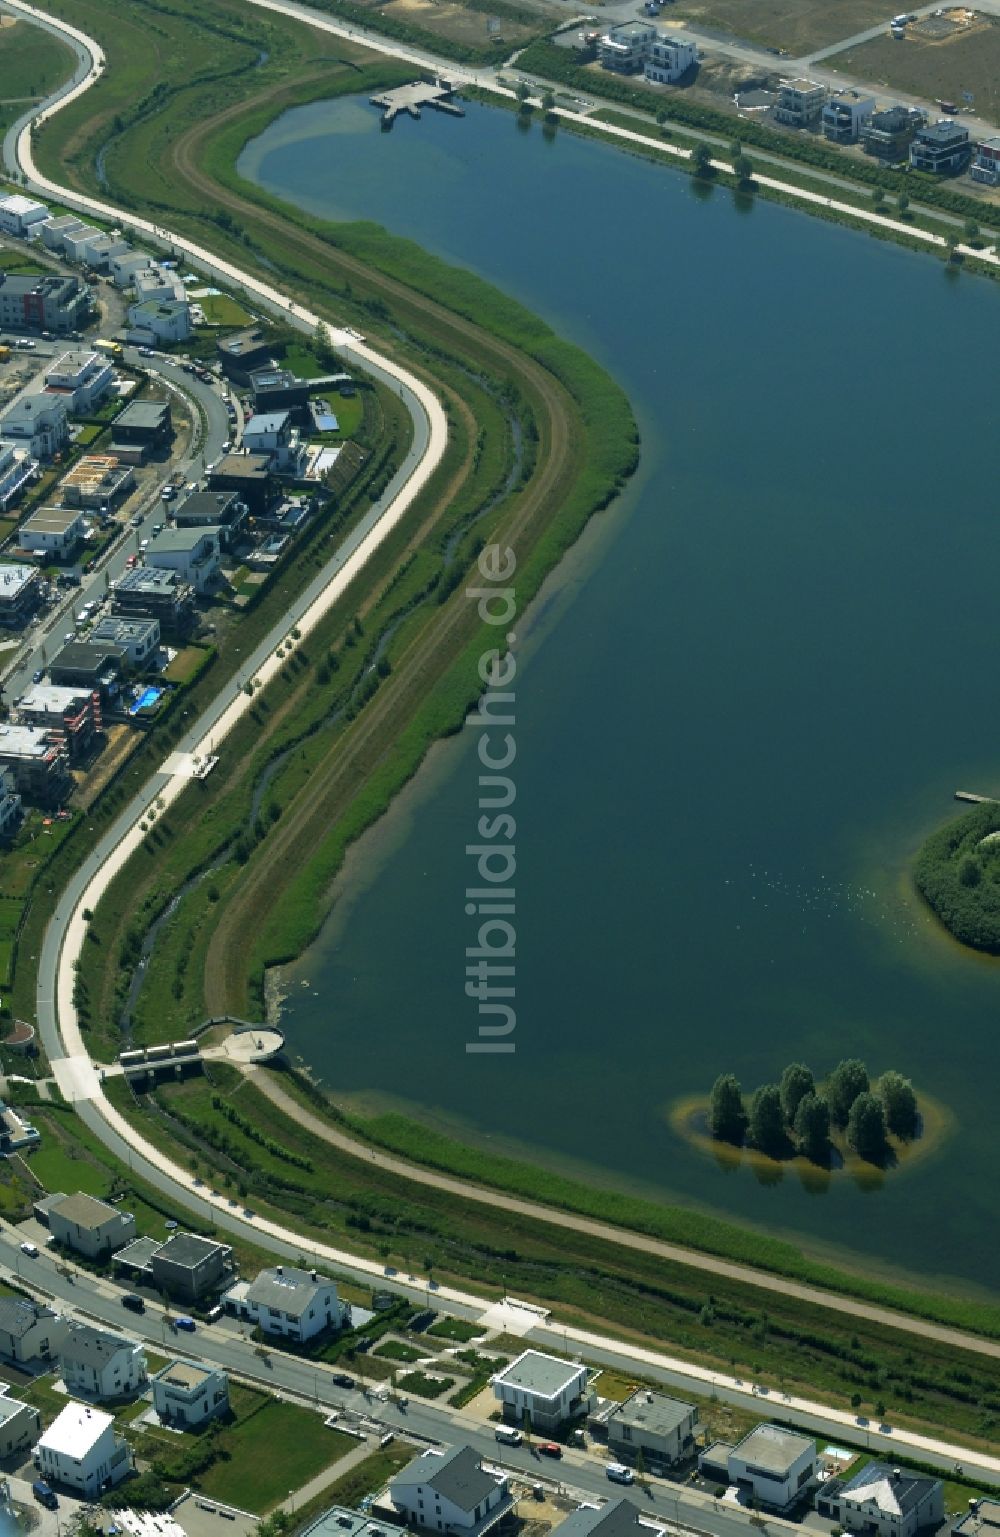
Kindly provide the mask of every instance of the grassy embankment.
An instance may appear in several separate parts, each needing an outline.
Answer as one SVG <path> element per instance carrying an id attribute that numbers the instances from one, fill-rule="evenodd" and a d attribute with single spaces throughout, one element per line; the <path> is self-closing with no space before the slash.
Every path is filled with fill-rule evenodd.
<path id="1" fill-rule="evenodd" d="M 992 954 L 1000 954 L 1000 804 L 992 802 L 977 806 L 931 835 L 919 852 L 914 867 L 914 878 L 918 891 L 944 926 L 964 945 Z"/>
<path id="2" fill-rule="evenodd" d="M 18 20 L 0 27 L 0 134 L 29 108 L 33 101 L 41 100 L 72 73 L 75 61 L 72 51 L 53 35 L 23 21 Z M 10 23 L 11 17 L 4 16 L 5 23 Z"/>
<path id="3" fill-rule="evenodd" d="M 1000 1417 L 1000 1363 L 858 1318 L 847 1320 L 781 1291 L 763 1295 L 737 1280 L 693 1271 L 682 1263 L 565 1229 L 555 1233 L 543 1222 L 427 1187 L 416 1191 L 408 1180 L 344 1153 L 279 1113 L 248 1079 L 213 1065 L 212 1084 L 200 1078 L 161 1087 L 137 1112 L 141 1133 L 213 1171 L 220 1184 L 246 1193 L 256 1210 L 289 1220 L 321 1241 L 346 1244 L 407 1272 L 432 1265 L 437 1280 L 470 1280 L 486 1292 L 509 1292 L 553 1304 L 567 1320 L 661 1342 L 671 1354 L 709 1362 L 790 1392 L 800 1390 L 846 1409 L 856 1393 L 871 1411 L 881 1401 L 893 1423 L 941 1429 L 984 1446 Z M 740 1232 L 690 1214 L 689 1237 L 729 1239 Z M 659 1219 L 670 1214 L 638 1202 L 631 1214 Z M 116 1103 L 126 1108 L 128 1091 L 118 1082 L 111 1087 Z M 796 1258 L 793 1247 L 774 1245 L 774 1258 Z M 746 1235 L 746 1258 L 759 1258 L 753 1235 Z M 597 1213 L 608 1216 L 602 1197 L 593 1193 Z"/>

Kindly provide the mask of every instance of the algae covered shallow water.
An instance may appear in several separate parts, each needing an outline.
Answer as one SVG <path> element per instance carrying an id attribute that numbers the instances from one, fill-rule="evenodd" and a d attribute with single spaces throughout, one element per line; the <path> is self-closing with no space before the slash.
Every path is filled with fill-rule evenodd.
<path id="1" fill-rule="evenodd" d="M 954 789 L 1000 790 L 993 627 L 1000 537 L 988 403 L 995 392 L 999 293 L 989 283 L 947 276 L 940 263 L 767 204 L 749 206 L 600 144 L 519 129 L 509 115 L 473 105 L 462 122 L 429 114 L 383 135 L 368 104 L 346 100 L 291 111 L 243 151 L 242 174 L 323 217 L 372 219 L 494 282 L 595 355 L 627 389 L 643 433 L 643 467 L 619 508 L 592 528 L 526 626 L 517 687 L 517 1050 L 510 1056 L 469 1056 L 476 1005 L 464 996 L 465 947 L 476 941 L 465 907 L 477 813 L 477 760 L 470 732 L 444 747 L 379 829 L 354 852 L 345 894 L 320 938 L 292 972 L 283 1020 L 291 1045 L 345 1101 L 397 1105 L 478 1139 L 627 1187 L 699 1204 L 893 1269 L 989 1287 L 995 1273 L 994 1102 L 999 1056 L 1000 970 L 941 939 L 907 888 L 906 862 L 926 831 L 951 812 Z M 903 1070 L 953 1115 L 937 1149 L 881 1182 L 820 1181 L 721 1165 L 671 1130 L 670 1109 L 732 1068 L 750 1089 L 799 1057 L 821 1072 L 848 1053 Z"/>

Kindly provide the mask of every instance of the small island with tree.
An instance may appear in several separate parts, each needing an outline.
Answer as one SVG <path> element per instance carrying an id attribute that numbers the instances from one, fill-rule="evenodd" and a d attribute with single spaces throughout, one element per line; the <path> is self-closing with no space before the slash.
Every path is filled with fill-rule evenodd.
<path id="1" fill-rule="evenodd" d="M 800 1062 L 787 1065 L 778 1081 L 757 1087 L 747 1104 L 739 1080 L 731 1073 L 720 1075 L 713 1086 L 708 1107 L 708 1129 L 712 1140 L 740 1148 L 747 1147 L 774 1160 L 800 1157 L 825 1168 L 846 1149 L 865 1162 L 883 1168 L 895 1159 L 896 1145 L 912 1142 L 921 1134 L 922 1119 L 913 1085 L 897 1071 L 888 1071 L 872 1083 L 865 1064 L 858 1059 L 845 1059 L 819 1084 L 808 1066 Z"/>
<path id="2" fill-rule="evenodd" d="M 924 900 L 949 932 L 969 947 L 992 954 L 1000 954 L 1000 803 L 987 801 L 930 836 L 919 853 L 914 868 L 914 881 Z"/>

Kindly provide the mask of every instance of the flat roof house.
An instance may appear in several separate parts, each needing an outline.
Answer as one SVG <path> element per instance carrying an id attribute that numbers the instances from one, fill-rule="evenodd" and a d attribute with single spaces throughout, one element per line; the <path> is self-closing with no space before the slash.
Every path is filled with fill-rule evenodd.
<path id="1" fill-rule="evenodd" d="M 804 78 L 781 80 L 773 112 L 775 120 L 783 125 L 798 129 L 811 126 L 819 121 L 826 98 L 826 88 L 822 85 Z"/>
<path id="2" fill-rule="evenodd" d="M 862 129 L 869 124 L 876 107 L 875 98 L 852 90 L 846 90 L 834 96 L 824 104 L 821 116 L 823 131 L 827 140 L 836 143 L 856 143 L 860 137 Z"/>
<path id="3" fill-rule="evenodd" d="M 90 1498 L 119 1483 L 131 1469 L 132 1461 L 128 1444 L 115 1434 L 113 1416 L 97 1408 L 71 1401 L 60 1413 L 38 1441 L 33 1459 L 42 1477 L 50 1483 L 67 1486 Z"/>
<path id="4" fill-rule="evenodd" d="M 225 1372 L 218 1368 L 176 1359 L 167 1364 L 152 1380 L 153 1406 L 162 1422 L 174 1427 L 193 1428 L 216 1416 L 225 1414 L 229 1407 L 228 1380 Z"/>
<path id="5" fill-rule="evenodd" d="M 87 530 L 85 515 L 79 508 L 51 507 L 42 507 L 30 516 L 21 526 L 18 532 L 19 548 L 25 552 L 35 554 L 47 554 L 61 561 L 70 561 L 83 541 Z"/>
<path id="6" fill-rule="evenodd" d="M 185 300 L 172 297 L 149 297 L 139 301 L 128 308 L 128 339 L 139 344 L 170 343 L 186 340 L 192 335 L 191 313 L 190 304 Z"/>
<path id="7" fill-rule="evenodd" d="M 64 1384 L 70 1393 L 83 1393 L 100 1398 L 114 1399 L 132 1396 L 146 1387 L 147 1379 L 147 1365 L 143 1347 L 127 1337 L 80 1323 L 71 1323 L 59 1351 L 59 1359 Z"/>
<path id="8" fill-rule="evenodd" d="M 251 1282 L 240 1281 L 226 1293 L 223 1299 L 228 1308 L 258 1325 L 264 1332 L 305 1341 L 327 1329 L 340 1329 L 350 1321 L 350 1307 L 339 1300 L 336 1284 L 314 1270 L 308 1271 L 285 1264 L 261 1271 Z"/>
<path id="9" fill-rule="evenodd" d="M 65 248 L 64 244 L 66 236 L 84 227 L 84 221 L 75 215 L 67 214 L 51 218 L 41 229 L 41 238 L 44 245 L 50 249 L 62 254 Z"/>
<path id="10" fill-rule="evenodd" d="M 129 492 L 135 486 L 135 475 L 132 468 L 121 464 L 115 455 L 85 455 L 61 478 L 60 487 L 64 503 L 97 512 L 110 507 L 114 501 Z"/>
<path id="11" fill-rule="evenodd" d="M 586 1412 L 591 1403 L 586 1366 L 549 1356 L 529 1348 L 492 1379 L 494 1395 L 501 1405 L 504 1419 L 520 1425 L 526 1413 L 533 1429 L 551 1431 L 567 1420 Z"/>
<path id="12" fill-rule="evenodd" d="M 0 564 L 0 625 L 9 628 L 21 629 L 41 603 L 41 580 L 39 572 L 32 565 L 17 563 Z"/>
<path id="13" fill-rule="evenodd" d="M 68 1328 L 67 1321 L 49 1307 L 24 1298 L 11 1296 L 0 1298 L 0 1355 L 21 1363 L 54 1357 L 63 1341 Z"/>
<path id="14" fill-rule="evenodd" d="M 255 517 L 265 516 L 272 506 L 278 501 L 280 493 L 270 467 L 270 456 L 266 454 L 240 453 L 225 454 L 209 471 L 208 480 L 210 491 L 233 491 Z"/>
<path id="15" fill-rule="evenodd" d="M 0 327 L 16 330 L 47 330 L 60 335 L 81 329 L 91 306 L 88 288 L 79 278 L 51 275 L 12 274 L 0 274 Z"/>
<path id="16" fill-rule="evenodd" d="M 906 159 L 908 148 L 916 131 L 925 121 L 925 114 L 918 110 L 896 105 L 873 113 L 869 121 L 861 130 L 861 144 L 865 153 L 888 163 L 892 163 Z"/>
<path id="17" fill-rule="evenodd" d="M 114 378 L 114 368 L 107 359 L 94 351 L 74 350 L 63 354 L 46 374 L 47 392 L 58 394 L 63 399 L 69 413 L 75 415 L 86 414 L 98 408 L 111 390 Z"/>
<path id="18" fill-rule="evenodd" d="M 27 448 L 35 459 L 48 461 L 68 445 L 69 433 L 67 408 L 63 400 L 45 392 L 23 394 L 8 407 L 0 423 L 0 435 Z"/>
<path id="19" fill-rule="evenodd" d="M 61 806 L 73 789 L 66 750 L 60 735 L 48 729 L 2 722 L 0 726 L 0 766 L 12 772 L 16 791 L 30 804 L 50 809 Z"/>
<path id="20" fill-rule="evenodd" d="M 190 627 L 194 616 L 193 608 L 194 590 L 178 571 L 171 569 L 157 569 L 150 566 L 137 566 L 125 572 L 112 589 L 112 614 L 130 617 L 156 617 L 162 633 L 178 635 L 186 633 Z"/>
<path id="21" fill-rule="evenodd" d="M 166 528 L 151 540 L 143 558 L 146 566 L 173 570 L 200 595 L 209 591 L 214 585 L 220 569 L 221 529 L 216 526 L 189 528 Z"/>
<path id="22" fill-rule="evenodd" d="M 21 194 L 11 194 L 0 198 L 0 230 L 6 233 L 23 237 L 32 237 L 38 234 L 41 225 L 49 220 L 49 211 L 46 205 L 28 198 Z"/>
<path id="23" fill-rule="evenodd" d="M 633 74 L 642 72 L 646 60 L 654 43 L 659 35 L 656 28 L 646 23 L 630 22 L 609 28 L 599 41 L 597 50 L 599 62 L 604 69 L 621 74 Z"/>
<path id="24" fill-rule="evenodd" d="M 971 179 L 985 185 L 994 187 L 1000 185 L 1000 136 L 992 136 L 977 143 L 969 172 Z"/>
<path id="25" fill-rule="evenodd" d="M 671 1466 L 692 1453 L 698 1425 L 697 1408 L 664 1394 L 637 1388 L 625 1401 L 614 1408 L 606 1420 L 609 1447 L 624 1461 L 633 1462 L 640 1450 L 647 1465 Z"/>
<path id="26" fill-rule="evenodd" d="M 817 1459 L 815 1440 L 768 1423 L 756 1427 L 736 1445 L 728 1459 L 728 1469 L 731 1482 L 749 1492 L 757 1503 L 779 1511 L 787 1509 L 801 1496 L 815 1476 Z"/>
<path id="27" fill-rule="evenodd" d="M 251 376 L 254 414 L 283 410 L 288 410 L 299 425 L 307 425 L 309 416 L 308 409 L 310 385 L 309 381 L 300 379 L 288 370 L 280 369 L 255 370 Z"/>
<path id="28" fill-rule="evenodd" d="M 16 703 L 16 716 L 18 723 L 46 729 L 61 737 L 71 762 L 78 762 L 88 754 L 96 736 L 103 726 L 100 696 L 88 690 L 42 683 L 30 686 Z"/>
<path id="29" fill-rule="evenodd" d="M 37 468 L 29 450 L 18 444 L 0 437 L 0 512 L 5 512 L 18 498 L 25 487 L 35 479 Z"/>
<path id="30" fill-rule="evenodd" d="M 431 1449 L 416 1457 L 391 1480 L 389 1490 L 391 1501 L 408 1524 L 439 1533 L 479 1534 L 487 1530 L 508 1513 L 513 1504 L 507 1477 L 485 1472 L 480 1454 L 468 1445 L 459 1445 L 443 1451 Z"/>
<path id="31" fill-rule="evenodd" d="M 235 491 L 210 490 L 194 492 L 178 504 L 173 514 L 176 528 L 187 529 L 214 527 L 220 528 L 220 543 L 229 549 L 247 520 L 249 509 Z"/>
<path id="32" fill-rule="evenodd" d="M 138 400 L 129 404 L 113 423 L 111 452 L 128 463 L 140 462 L 149 454 L 168 445 L 173 435 L 170 403 L 166 400 Z"/>
<path id="33" fill-rule="evenodd" d="M 82 1192 L 69 1195 L 58 1195 L 49 1199 L 46 1205 L 46 1220 L 55 1241 L 92 1259 L 103 1259 L 132 1240 L 136 1232 L 135 1218 L 133 1214 Z"/>
<path id="34" fill-rule="evenodd" d="M 58 685 L 80 686 L 99 691 L 103 700 L 108 701 L 117 691 L 118 681 L 126 670 L 127 654 L 123 648 L 107 643 L 97 644 L 73 641 L 64 645 L 51 662 L 49 671 L 52 682 Z"/>
<path id="35" fill-rule="evenodd" d="M 915 169 L 937 175 L 956 175 L 964 170 L 971 156 L 971 143 L 968 129 L 950 119 L 941 119 L 937 123 L 918 128 L 909 149 L 910 164 Z"/>
<path id="36" fill-rule="evenodd" d="M 216 346 L 223 373 L 231 380 L 245 386 L 250 386 L 253 372 L 268 367 L 274 357 L 284 352 L 284 344 L 274 342 L 261 327 L 251 327 L 219 339 Z"/>
<path id="37" fill-rule="evenodd" d="M 820 1515 L 851 1532 L 863 1533 L 870 1537 L 913 1537 L 920 1530 L 936 1526 L 944 1519 L 943 1485 L 939 1479 L 918 1475 L 878 1461 L 868 1464 L 848 1480 L 832 1479 L 822 1485 L 817 1495 L 816 1508 Z"/>
<path id="38" fill-rule="evenodd" d="M 176 1233 L 151 1256 L 149 1268 L 153 1283 L 170 1295 L 194 1303 L 211 1293 L 230 1276 L 232 1269 L 232 1248 L 208 1238 L 185 1233 Z"/>
<path id="39" fill-rule="evenodd" d="M 154 618 L 125 618 L 111 614 L 101 619 L 92 628 L 89 635 L 90 643 L 97 645 L 110 645 L 125 651 L 128 666 L 137 670 L 149 669 L 158 652 L 160 640 L 160 622 Z"/>
<path id="40" fill-rule="evenodd" d="M 8 1457 L 33 1445 L 41 1430 L 40 1412 L 31 1405 L 9 1396 L 4 1392 L 0 1398 L 0 1458 Z"/>

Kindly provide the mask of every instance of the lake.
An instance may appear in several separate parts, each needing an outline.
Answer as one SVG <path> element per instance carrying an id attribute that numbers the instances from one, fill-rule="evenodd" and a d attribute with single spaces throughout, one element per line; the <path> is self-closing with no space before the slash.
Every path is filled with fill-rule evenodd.
<path id="1" fill-rule="evenodd" d="M 472 1056 L 477 1005 L 464 994 L 466 956 L 477 926 L 464 912 L 476 836 L 478 763 L 471 731 L 442 747 L 384 823 L 353 854 L 343 894 L 319 940 L 291 971 L 283 1021 L 290 1043 L 343 1103 L 404 1108 L 444 1128 L 611 1184 L 703 1206 L 880 1268 L 976 1289 L 995 1279 L 994 1102 L 1000 1055 L 1000 971 L 942 937 L 907 885 L 907 862 L 927 831 L 954 812 L 954 789 L 1000 790 L 994 635 L 1000 539 L 995 492 L 997 292 L 987 281 L 947 275 L 941 262 L 763 202 L 751 205 L 598 143 L 519 128 L 509 114 L 472 104 L 464 121 L 428 113 L 385 134 L 368 104 L 346 99 L 290 111 L 243 151 L 242 174 L 324 218 L 374 220 L 496 283 L 593 354 L 626 389 L 643 431 L 643 465 L 619 506 L 595 523 L 518 632 L 516 1052 Z M 843 1055 L 862 1055 L 874 1073 L 895 1066 L 952 1111 L 956 1124 L 937 1152 L 867 1189 L 842 1174 L 815 1188 L 788 1169 L 777 1183 L 721 1167 L 670 1129 L 669 1107 L 733 1069 L 749 1091 L 801 1057 L 821 1076 Z"/>

